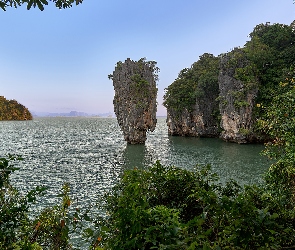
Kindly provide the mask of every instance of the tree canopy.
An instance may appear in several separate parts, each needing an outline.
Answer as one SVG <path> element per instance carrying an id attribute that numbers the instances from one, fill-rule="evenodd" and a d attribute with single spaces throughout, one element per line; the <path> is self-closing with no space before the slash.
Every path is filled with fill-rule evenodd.
<path id="1" fill-rule="evenodd" d="M 190 68 L 186 68 L 180 71 L 177 79 L 169 86 L 165 90 L 164 101 L 163 105 L 167 108 L 171 108 L 175 111 L 181 112 L 185 109 L 190 111 L 196 103 L 196 98 L 201 97 L 204 93 L 204 88 L 209 88 L 213 90 L 218 88 L 219 59 L 211 54 L 205 53 L 200 56 L 198 61 L 192 64 Z"/>
<path id="2" fill-rule="evenodd" d="M 26 5 L 28 10 L 30 10 L 32 6 L 33 7 L 35 8 L 36 6 L 42 11 L 44 10 L 44 6 L 49 4 L 47 0 L 0 0 L 0 8 L 1 8 L 5 11 L 7 7 L 13 7 L 17 8 L 17 7 L 22 5 Z M 57 8 L 62 9 L 69 8 L 73 6 L 73 4 L 79 5 L 78 4 L 82 3 L 83 0 L 49 0 L 49 1 L 54 3 Z"/>

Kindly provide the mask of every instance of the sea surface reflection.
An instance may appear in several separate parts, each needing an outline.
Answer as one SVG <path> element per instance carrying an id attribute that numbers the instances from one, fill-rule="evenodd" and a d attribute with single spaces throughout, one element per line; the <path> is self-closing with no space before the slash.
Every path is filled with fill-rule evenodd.
<path id="1" fill-rule="evenodd" d="M 210 164 L 213 170 L 219 174 L 222 182 L 232 178 L 236 179 L 242 184 L 259 182 L 263 174 L 270 164 L 267 159 L 259 155 L 264 145 L 241 145 L 230 143 L 226 143 L 218 139 L 206 138 L 173 137 L 168 136 L 165 118 L 158 118 L 158 123 L 154 132 L 149 133 L 145 145 L 128 145 L 125 141 L 115 118 L 38 118 L 31 121 L 14 121 L 0 122 L 0 155 L 2 156 L 8 153 L 20 154 L 24 157 L 24 161 L 19 163 L 21 169 L 12 175 L 13 184 L 22 191 L 26 191 L 38 185 L 44 185 L 50 187 L 47 193 L 42 199 L 42 206 L 46 206 L 56 202 L 56 196 L 64 182 L 70 183 L 72 195 L 78 199 L 81 204 L 90 203 L 95 200 L 97 196 L 107 191 L 119 180 L 120 176 L 125 169 L 140 168 L 146 168 L 158 160 L 165 165 L 173 165 L 192 170 L 198 164 Z"/>

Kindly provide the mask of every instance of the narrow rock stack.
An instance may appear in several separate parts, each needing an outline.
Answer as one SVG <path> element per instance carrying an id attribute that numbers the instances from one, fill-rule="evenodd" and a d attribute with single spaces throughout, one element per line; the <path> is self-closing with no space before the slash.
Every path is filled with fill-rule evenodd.
<path id="1" fill-rule="evenodd" d="M 114 101 L 113 99 L 114 109 L 118 123 L 123 132 L 124 138 L 129 144 L 143 144 L 146 140 L 146 131 L 154 131 L 156 124 L 156 112 L 157 108 L 156 103 L 157 89 L 156 84 L 157 78 L 157 74 L 159 70 L 156 66 L 156 62 L 152 61 L 146 61 L 144 57 L 138 61 L 134 61 L 127 58 L 124 63 L 122 62 L 118 62 L 113 75 L 109 75 L 109 78 L 113 80 L 113 84 L 115 92 Z"/>

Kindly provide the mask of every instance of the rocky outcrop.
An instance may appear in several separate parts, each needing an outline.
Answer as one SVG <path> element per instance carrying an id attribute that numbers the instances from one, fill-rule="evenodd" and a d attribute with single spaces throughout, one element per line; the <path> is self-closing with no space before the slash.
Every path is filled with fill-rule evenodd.
<path id="1" fill-rule="evenodd" d="M 190 136 L 203 137 L 217 137 L 219 134 L 219 111 L 217 98 L 219 93 L 218 79 L 219 67 L 219 59 L 211 54 L 206 53 L 201 56 L 199 60 L 192 65 L 191 68 L 185 69 L 181 71 L 178 77 L 167 89 L 164 99 L 164 104 L 167 109 L 167 116 L 168 134 L 171 135 Z"/>
<path id="2" fill-rule="evenodd" d="M 220 136 L 223 140 L 232 142 L 243 143 L 252 142 L 256 140 L 256 138 L 253 132 L 253 110 L 258 90 L 256 82 L 254 78 L 248 78 L 248 81 L 242 81 L 237 74 L 237 69 L 241 69 L 240 72 L 247 72 L 244 70 L 249 63 L 244 53 L 241 49 L 234 49 L 233 51 L 222 56 L 221 55 L 219 80 L 218 78 L 220 94 L 218 100 L 219 98 L 219 105 L 221 117 L 221 123 L 220 125 L 223 131 Z"/>
<path id="3" fill-rule="evenodd" d="M 7 100 L 4 96 L 0 96 L 0 120 L 32 120 L 32 115 L 28 109 L 26 107 L 19 103 L 15 100 Z"/>
<path id="4" fill-rule="evenodd" d="M 196 128 L 196 124 L 195 120 L 196 116 L 195 112 L 190 112 L 186 109 L 182 110 L 181 114 L 172 109 L 167 109 L 167 120 L 166 120 L 168 128 L 168 134 L 174 136 L 198 136 L 198 133 Z"/>
<path id="5" fill-rule="evenodd" d="M 123 132 L 124 138 L 129 144 L 143 144 L 146 140 L 146 132 L 155 130 L 156 124 L 156 112 L 157 108 L 156 103 L 157 89 L 156 84 L 158 68 L 155 66 L 157 62 L 151 61 L 147 61 L 143 58 L 138 61 L 133 61 L 128 58 L 124 63 L 118 62 L 114 72 L 108 77 L 113 80 L 113 84 L 115 92 L 113 103 L 114 105 L 114 111 L 116 115 L 119 126 Z"/>
<path id="6" fill-rule="evenodd" d="M 170 108 L 167 109 L 167 118 L 168 134 L 171 135 L 187 136 L 202 137 L 218 137 L 220 131 L 219 127 L 218 110 L 218 102 L 215 100 L 218 96 L 218 89 L 213 91 L 209 88 L 205 88 L 202 97 L 198 97 L 194 106 L 190 112 L 186 108 L 181 112 L 177 112 Z"/>
<path id="7" fill-rule="evenodd" d="M 207 53 L 201 56 L 199 61 L 193 64 L 191 68 L 183 70 L 175 81 L 167 88 L 167 93 L 164 97 L 167 110 L 168 135 L 208 137 L 220 137 L 226 141 L 241 143 L 253 142 L 257 140 L 256 136 L 253 132 L 253 111 L 258 90 L 258 81 L 255 77 L 254 66 L 247 59 L 245 50 L 236 48 L 232 51 L 216 58 Z M 193 94 L 196 99 L 190 99 Z"/>

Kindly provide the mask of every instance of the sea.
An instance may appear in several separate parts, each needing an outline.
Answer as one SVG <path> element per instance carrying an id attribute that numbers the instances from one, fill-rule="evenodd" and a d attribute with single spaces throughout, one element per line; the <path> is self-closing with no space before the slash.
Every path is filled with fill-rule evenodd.
<path id="1" fill-rule="evenodd" d="M 260 144 L 242 144 L 228 143 L 216 138 L 204 138 L 169 136 L 165 118 L 161 117 L 157 118 L 157 125 L 155 131 L 147 133 L 147 139 L 145 145 L 129 145 L 124 139 L 123 134 L 118 125 L 116 118 L 76 118 L 59 117 L 55 118 L 36 118 L 31 121 L 0 121 L 0 157 L 10 154 L 21 155 L 25 159 L 15 164 L 20 169 L 11 175 L 11 182 L 19 191 L 25 193 L 38 185 L 48 187 L 45 195 L 39 200 L 38 205 L 33 212 L 32 216 L 42 209 L 57 203 L 60 199 L 57 195 L 64 183 L 69 183 L 71 189 L 70 194 L 76 206 L 85 207 L 94 203 L 114 186 L 119 180 L 125 169 L 141 168 L 146 169 L 158 160 L 164 165 L 169 166 L 173 165 L 184 169 L 193 170 L 197 166 L 210 164 L 212 171 L 219 175 L 221 184 L 233 178 L 241 185 L 260 183 L 263 175 L 272 163 L 265 157 L 260 154 L 265 147 Z"/>

